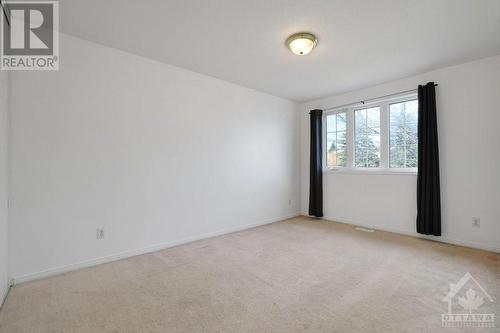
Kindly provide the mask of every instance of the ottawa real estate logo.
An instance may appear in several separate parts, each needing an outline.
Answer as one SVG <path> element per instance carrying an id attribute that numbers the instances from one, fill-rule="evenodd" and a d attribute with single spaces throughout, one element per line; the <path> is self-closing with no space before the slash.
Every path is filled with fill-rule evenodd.
<path id="1" fill-rule="evenodd" d="M 457 283 L 450 283 L 450 289 L 446 296 L 441 301 L 448 303 L 448 312 L 441 315 L 442 323 L 442 327 L 457 328 L 495 328 L 495 314 L 488 311 L 482 311 L 481 307 L 491 306 L 494 300 L 468 271 Z"/>
<path id="2" fill-rule="evenodd" d="M 25 1 L 1 0 L 2 11 L 0 21 L 1 31 L 0 69 L 5 70 L 58 70 L 59 66 L 59 14 L 58 1 L 51 1 L 39 0 Z"/>

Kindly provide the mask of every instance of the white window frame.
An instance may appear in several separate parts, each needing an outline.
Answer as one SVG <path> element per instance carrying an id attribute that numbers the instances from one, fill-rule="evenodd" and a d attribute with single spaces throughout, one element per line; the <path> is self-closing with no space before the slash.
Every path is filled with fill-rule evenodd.
<path id="1" fill-rule="evenodd" d="M 335 166 L 331 167 L 327 165 L 327 155 L 328 151 L 327 142 L 327 115 L 333 115 L 345 112 L 345 109 L 338 109 L 333 112 L 329 112 L 323 115 L 322 123 L 326 125 L 322 127 L 323 149 L 322 147 L 324 159 L 323 164 L 323 169 L 347 169 L 351 163 L 352 158 L 351 153 L 349 150 L 349 131 L 350 133 L 349 125 L 350 121 L 348 113 L 346 111 L 346 152 L 347 156 L 346 167 L 340 166 Z"/>
<path id="2" fill-rule="evenodd" d="M 417 99 L 417 93 L 412 93 L 394 97 L 379 99 L 368 102 L 360 105 L 358 104 L 346 107 L 330 110 L 323 113 L 323 125 L 322 135 L 323 143 L 323 170 L 326 172 L 360 174 L 385 174 L 392 175 L 396 174 L 409 175 L 417 175 L 417 168 L 389 168 L 389 146 L 390 112 L 389 108 L 390 104 L 400 103 Z M 380 167 L 376 168 L 355 168 L 354 163 L 354 111 L 378 106 L 380 107 L 380 129 L 381 133 L 380 152 Z M 332 167 L 327 166 L 327 125 L 326 116 L 342 112 L 346 112 L 346 118 L 347 140 L 346 144 L 347 158 L 347 167 L 338 166 Z"/>

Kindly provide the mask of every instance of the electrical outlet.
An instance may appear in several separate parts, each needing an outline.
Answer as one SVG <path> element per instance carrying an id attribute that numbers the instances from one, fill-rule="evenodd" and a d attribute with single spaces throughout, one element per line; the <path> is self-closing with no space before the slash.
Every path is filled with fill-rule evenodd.
<path id="1" fill-rule="evenodd" d="M 291 205 L 292 201 L 290 198 L 288 201 L 288 205 Z"/>
<path id="2" fill-rule="evenodd" d="M 97 240 L 101 240 L 105 238 L 105 236 L 104 229 L 100 228 L 99 228 L 97 229 L 96 230 L 96 238 Z"/>
<path id="3" fill-rule="evenodd" d="M 472 220 L 472 226 L 476 228 L 480 228 L 480 218 L 473 217 Z"/>

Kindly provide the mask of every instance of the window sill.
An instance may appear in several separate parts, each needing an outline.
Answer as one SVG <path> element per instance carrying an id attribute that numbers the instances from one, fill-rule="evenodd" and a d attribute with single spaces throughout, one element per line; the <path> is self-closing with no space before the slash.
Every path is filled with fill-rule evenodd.
<path id="1" fill-rule="evenodd" d="M 363 175 L 400 175 L 417 176 L 417 170 L 413 169 L 408 170 L 402 169 L 363 169 L 341 168 L 328 168 L 323 170 L 324 173 L 333 174 L 340 174 Z"/>

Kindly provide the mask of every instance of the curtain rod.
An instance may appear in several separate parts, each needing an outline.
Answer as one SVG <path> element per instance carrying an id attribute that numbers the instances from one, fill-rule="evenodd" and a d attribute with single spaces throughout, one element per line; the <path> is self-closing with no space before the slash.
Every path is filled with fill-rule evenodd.
<path id="1" fill-rule="evenodd" d="M 412 90 L 408 90 L 390 94 L 377 97 L 356 102 L 346 104 L 333 107 L 328 107 L 330 108 L 323 109 L 323 111 L 329 111 L 346 107 L 358 104 L 365 104 L 365 103 L 381 99 L 394 96 L 417 91 L 417 89 L 410 89 Z M 434 84 L 434 86 L 438 86 L 438 84 Z"/>

